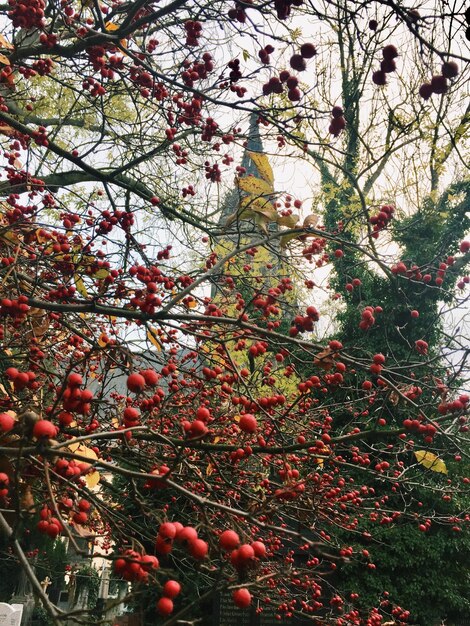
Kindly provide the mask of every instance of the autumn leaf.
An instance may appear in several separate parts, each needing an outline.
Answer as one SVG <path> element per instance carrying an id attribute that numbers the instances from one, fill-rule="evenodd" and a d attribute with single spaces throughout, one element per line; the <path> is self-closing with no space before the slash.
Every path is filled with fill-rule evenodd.
<path id="1" fill-rule="evenodd" d="M 299 216 L 297 215 L 289 215 L 287 216 L 279 216 L 277 219 L 277 223 L 282 226 L 284 226 L 288 228 L 294 228 L 299 220 Z"/>
<path id="2" fill-rule="evenodd" d="M 334 360 L 331 356 L 332 352 L 329 348 L 327 348 L 314 356 L 314 365 L 323 369 L 327 371 L 331 369 L 334 364 Z"/>
<path id="3" fill-rule="evenodd" d="M 418 462 L 426 468 L 438 473 L 447 474 L 447 469 L 445 463 L 434 454 L 428 451 L 423 450 L 419 450 L 414 452 L 416 458 Z"/>
<path id="4" fill-rule="evenodd" d="M 14 46 L 9 42 L 7 40 L 1 33 L 0 36 L 0 47 L 6 49 L 13 50 L 14 48 Z"/>
<path id="5" fill-rule="evenodd" d="M 88 298 L 88 293 L 84 282 L 82 278 L 77 274 L 75 274 L 74 279 L 75 279 L 75 283 L 77 290 L 84 298 Z"/>
<path id="6" fill-rule="evenodd" d="M 4 64 L 5 65 L 10 65 L 10 61 L 9 58 L 2 54 L 0 54 L 0 63 Z"/>
<path id="7" fill-rule="evenodd" d="M 155 328 L 150 327 L 147 332 L 147 338 L 150 342 L 157 350 L 159 353 L 162 349 L 162 345 L 159 339 L 158 340 L 157 332 Z"/>
<path id="8" fill-rule="evenodd" d="M 248 154 L 251 159 L 256 166 L 259 174 L 261 178 L 270 184 L 272 189 L 274 182 L 274 177 L 273 172 L 268 158 L 265 153 L 253 152 L 248 152 Z"/>
<path id="9" fill-rule="evenodd" d="M 246 177 L 242 177 L 237 179 L 237 184 L 240 189 L 250 194 L 257 196 L 264 196 L 271 195 L 274 191 L 272 185 L 261 179 L 253 176 L 248 176 Z"/>

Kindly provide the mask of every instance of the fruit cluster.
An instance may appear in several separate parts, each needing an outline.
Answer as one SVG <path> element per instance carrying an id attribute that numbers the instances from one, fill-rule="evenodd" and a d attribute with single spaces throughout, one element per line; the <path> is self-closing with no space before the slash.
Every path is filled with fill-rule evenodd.
<path id="1" fill-rule="evenodd" d="M 369 222 L 374 226 L 373 230 L 372 237 L 378 238 L 379 232 L 385 229 L 389 223 L 392 218 L 395 211 L 394 206 L 390 205 L 384 205 L 380 207 L 380 208 L 378 213 L 370 217 Z"/>
<path id="2" fill-rule="evenodd" d="M 179 522 L 165 522 L 160 525 L 155 545 L 155 549 L 158 554 L 166 555 L 172 552 L 175 542 L 185 549 L 195 560 L 204 560 L 208 553 L 209 547 L 206 541 L 199 538 L 196 529 L 190 526 L 185 527 Z"/>
<path id="3" fill-rule="evenodd" d="M 136 551 L 130 549 L 125 551 L 121 556 L 114 561 L 114 572 L 129 582 L 147 582 L 149 577 L 149 572 L 158 569 L 159 563 L 157 557 L 150 555 L 143 555 Z"/>
<path id="4" fill-rule="evenodd" d="M 344 113 L 342 107 L 338 106 L 334 106 L 332 110 L 332 119 L 329 128 L 329 133 L 336 137 L 338 136 L 345 127 L 346 123 L 343 113 Z"/>
<path id="5" fill-rule="evenodd" d="M 37 386 L 35 384 L 36 374 L 31 371 L 23 372 L 14 367 L 10 367 L 5 370 L 5 374 L 9 380 L 13 383 L 13 385 L 15 392 L 21 391 L 27 387 L 33 389 Z"/>
<path id="6" fill-rule="evenodd" d="M 42 29 L 44 25 L 44 16 L 45 4 L 44 0 L 9 0 L 8 4 L 10 8 L 8 15 L 11 20 L 14 27 L 17 28 L 31 29 L 36 28 Z"/>
<path id="7" fill-rule="evenodd" d="M 395 58 L 398 57 L 398 52 L 395 46 L 390 44 L 386 46 L 382 49 L 382 56 L 383 58 L 381 62 L 380 69 L 373 72 L 372 77 L 373 82 L 377 85 L 381 86 L 386 84 L 386 74 L 390 73 L 396 70 L 396 65 Z"/>
<path id="8" fill-rule="evenodd" d="M 186 33 L 186 45 L 189 47 L 194 47 L 198 45 L 200 36 L 202 35 L 202 25 L 199 21 L 187 20 L 184 25 Z"/>
<path id="9" fill-rule="evenodd" d="M 424 100 L 428 100 L 433 94 L 445 94 L 448 90 L 449 87 L 447 79 L 452 79 L 457 77 L 459 73 L 459 66 L 453 61 L 447 61 L 442 64 L 441 70 L 441 74 L 434 75 L 429 83 L 428 82 L 424 83 L 420 86 L 419 93 Z"/>

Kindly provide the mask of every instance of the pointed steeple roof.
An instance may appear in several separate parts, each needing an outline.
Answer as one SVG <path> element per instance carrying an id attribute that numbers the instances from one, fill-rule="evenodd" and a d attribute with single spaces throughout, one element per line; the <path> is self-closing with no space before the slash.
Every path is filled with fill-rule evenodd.
<path id="1" fill-rule="evenodd" d="M 251 175 L 258 177 L 259 173 L 256 165 L 249 155 L 250 152 L 263 153 L 263 145 L 260 133 L 259 124 L 259 113 L 253 110 L 250 116 L 249 125 L 246 144 L 243 156 L 240 164 L 246 171 L 245 177 Z M 235 213 L 239 207 L 241 196 L 239 189 L 235 187 L 228 192 L 223 202 L 219 219 L 219 225 L 223 227 L 227 223 L 227 218 Z"/>

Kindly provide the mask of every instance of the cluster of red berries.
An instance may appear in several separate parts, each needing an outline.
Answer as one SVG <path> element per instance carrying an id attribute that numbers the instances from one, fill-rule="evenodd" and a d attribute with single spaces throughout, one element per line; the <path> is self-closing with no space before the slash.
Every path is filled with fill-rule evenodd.
<path id="1" fill-rule="evenodd" d="M 41 29 L 44 25 L 44 16 L 45 4 L 44 0 L 7 0 L 10 7 L 8 15 L 11 20 L 14 27 L 28 29 L 37 28 Z"/>
<path id="2" fill-rule="evenodd" d="M 9 490 L 9 481 L 10 483 L 9 477 L 6 473 L 2 472 L 0 472 L 0 498 L 5 498 L 8 496 Z"/>
<path id="3" fill-rule="evenodd" d="M 377 85 L 381 86 L 386 84 L 386 74 L 395 71 L 396 67 L 395 58 L 398 57 L 398 52 L 395 46 L 390 44 L 386 46 L 382 49 L 382 56 L 383 58 L 381 62 L 380 70 L 373 72 L 372 77 L 373 82 Z"/>
<path id="4" fill-rule="evenodd" d="M 380 374 L 383 368 L 383 366 L 386 360 L 386 358 L 383 354 L 379 353 L 378 353 L 373 356 L 373 362 L 369 368 L 370 372 L 376 375 Z"/>
<path id="5" fill-rule="evenodd" d="M 41 509 L 40 514 L 40 519 L 37 525 L 37 529 L 40 533 L 48 535 L 50 538 L 54 539 L 63 532 L 63 526 L 60 520 L 53 516 L 53 511 L 46 506 Z"/>
<path id="6" fill-rule="evenodd" d="M 424 355 L 426 355 L 428 351 L 428 343 L 425 341 L 420 339 L 420 340 L 415 341 L 415 348 L 418 353 Z"/>
<path id="7" fill-rule="evenodd" d="M 129 549 L 124 552 L 121 556 L 114 561 L 114 572 L 129 582 L 147 582 L 149 577 L 149 572 L 158 568 L 159 564 L 157 557 L 150 555 L 143 555 L 136 551 Z"/>
<path id="8" fill-rule="evenodd" d="M 19 321 L 23 320 L 30 308 L 28 304 L 27 305 L 28 299 L 26 295 L 20 295 L 17 299 L 3 298 L 0 302 L 0 315 L 4 316 L 8 316 L 15 318 Z M 5 257 L 8 259 L 8 264 L 2 260 L 2 265 L 10 265 L 9 257 Z M 14 262 L 14 259 L 11 261 Z"/>
<path id="9" fill-rule="evenodd" d="M 274 0 L 274 6 L 279 20 L 285 20 L 290 15 L 291 11 L 291 7 L 294 6 L 298 7 L 303 4 L 303 0 Z"/>
<path id="10" fill-rule="evenodd" d="M 198 41 L 202 34 L 202 25 L 199 21 L 187 20 L 184 25 L 186 33 L 186 45 L 189 47 L 194 47 L 198 45 L 199 41 Z"/>
<path id="11" fill-rule="evenodd" d="M 386 228 L 388 224 L 392 218 L 395 211 L 394 206 L 390 205 L 382 205 L 378 213 L 370 217 L 369 222 L 374 226 L 372 236 L 377 239 L 380 231 Z"/>
<path id="12" fill-rule="evenodd" d="M 131 392 L 140 393 L 148 386 L 152 387 L 156 385 L 160 379 L 161 376 L 153 369 L 147 369 L 141 371 L 137 373 L 130 374 L 127 379 L 127 387 Z"/>
<path id="13" fill-rule="evenodd" d="M 272 45 L 268 45 L 263 48 L 259 50 L 258 55 L 260 60 L 263 64 L 268 65 L 270 62 L 270 56 L 268 56 L 274 52 L 274 48 Z"/>
<path id="14" fill-rule="evenodd" d="M 182 61 L 184 69 L 181 75 L 183 82 L 189 87 L 193 87 L 195 82 L 206 78 L 210 72 L 214 69 L 214 65 L 211 53 L 205 52 L 202 56 L 202 62 L 195 61 L 191 64 L 189 60 Z"/>
<path id="15" fill-rule="evenodd" d="M 343 113 L 344 113 L 342 107 L 338 106 L 334 106 L 332 110 L 332 119 L 329 128 L 329 133 L 336 137 L 340 134 L 342 130 L 344 130 L 346 123 Z"/>
<path id="16" fill-rule="evenodd" d="M 372 327 L 375 323 L 375 319 L 374 314 L 377 310 L 377 307 L 375 308 L 371 306 L 366 306 L 362 312 L 361 316 L 361 320 L 359 323 L 359 328 L 362 330 L 367 330 Z"/>
<path id="17" fill-rule="evenodd" d="M 179 522 L 165 522 L 160 525 L 156 541 L 155 548 L 158 553 L 164 555 L 168 554 L 173 551 L 174 542 L 185 548 L 190 555 L 197 560 L 204 560 L 208 553 L 209 547 L 207 542 L 199 538 L 195 527 L 184 526 Z"/>
<path id="18" fill-rule="evenodd" d="M 294 337 L 303 332 L 309 332 L 313 331 L 313 324 L 318 321 L 320 316 L 318 310 L 313 306 L 309 306 L 306 310 L 307 316 L 298 315 L 295 317 L 289 330 L 289 336 Z"/>
<path id="19" fill-rule="evenodd" d="M 149 473 L 156 478 L 151 478 L 147 479 L 144 484 L 144 488 L 151 489 L 161 489 L 166 487 L 166 481 L 161 479 L 165 476 L 169 473 L 170 469 L 167 465 L 164 464 L 159 467 L 154 467 Z M 161 478 L 157 478 L 158 477 L 163 477 Z"/>
<path id="20" fill-rule="evenodd" d="M 38 146 L 48 147 L 49 143 L 47 136 L 47 131 L 45 127 L 43 126 L 39 126 L 37 131 L 32 131 L 31 135 L 33 139 Z"/>
<path id="21" fill-rule="evenodd" d="M 7 377 L 13 384 L 15 392 L 21 391 L 27 387 L 33 389 L 37 388 L 37 384 L 35 384 L 36 377 L 35 373 L 31 371 L 23 372 L 14 367 L 10 367 L 5 370 L 5 374 Z"/>
<path id="22" fill-rule="evenodd" d="M 235 2 L 235 6 L 228 10 L 227 16 L 228 14 L 229 19 L 234 20 L 243 24 L 246 22 L 246 12 L 241 2 Z M 252 3 L 252 0 L 247 1 L 243 3 L 244 5 Z"/>
<path id="23" fill-rule="evenodd" d="M 449 85 L 447 79 L 452 79 L 457 77 L 459 73 L 459 67 L 453 60 L 442 63 L 441 74 L 433 76 L 430 82 L 423 83 L 420 87 L 419 94 L 424 100 L 428 100 L 434 94 L 445 94 L 448 90 Z"/>
<path id="24" fill-rule="evenodd" d="M 173 580 L 168 580 L 163 587 L 163 597 L 158 600 L 156 608 L 159 614 L 163 616 L 168 616 L 173 612 L 174 608 L 173 599 L 177 597 L 181 591 L 181 585 L 177 581 Z"/>
<path id="25" fill-rule="evenodd" d="M 462 394 L 455 400 L 448 402 L 441 402 L 438 407 L 438 411 L 442 416 L 448 413 L 466 411 L 470 398 L 467 394 Z"/>
<path id="26" fill-rule="evenodd" d="M 284 92 L 284 84 L 286 84 L 288 92 L 288 97 L 291 102 L 299 101 L 301 97 L 301 93 L 298 87 L 298 78 L 290 74 L 286 69 L 280 72 L 279 77 L 275 76 L 271 77 L 268 82 L 263 85 L 262 90 L 263 95 L 267 96 L 273 93 L 280 94 Z"/>
<path id="27" fill-rule="evenodd" d="M 90 413 L 91 409 L 91 401 L 93 398 L 93 393 L 88 389 L 80 390 L 80 386 L 84 383 L 81 375 L 73 372 L 68 376 L 67 385 L 61 396 L 63 409 L 66 411 L 74 411 L 82 415 L 86 415 Z"/>

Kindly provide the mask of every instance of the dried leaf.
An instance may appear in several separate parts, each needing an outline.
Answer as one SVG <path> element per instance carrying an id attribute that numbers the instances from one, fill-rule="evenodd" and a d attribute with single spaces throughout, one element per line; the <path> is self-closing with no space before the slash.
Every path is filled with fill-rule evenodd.
<path id="1" fill-rule="evenodd" d="M 307 228 L 308 227 L 315 228 L 319 220 L 319 216 L 318 216 L 314 214 L 311 214 L 305 217 L 303 224 L 303 227 Z"/>
<path id="2" fill-rule="evenodd" d="M 314 356 L 314 365 L 323 369 L 327 371 L 331 369 L 334 364 L 334 360 L 331 356 L 332 352 L 329 348 L 327 348 Z"/>
<path id="3" fill-rule="evenodd" d="M 9 42 L 7 40 L 1 33 L 0 36 L 0 47 L 6 49 L 13 50 L 14 48 L 14 46 Z"/>
<path id="4" fill-rule="evenodd" d="M 10 61 L 9 58 L 2 54 L 0 54 L 0 63 L 4 64 L 5 65 L 10 65 Z"/>

